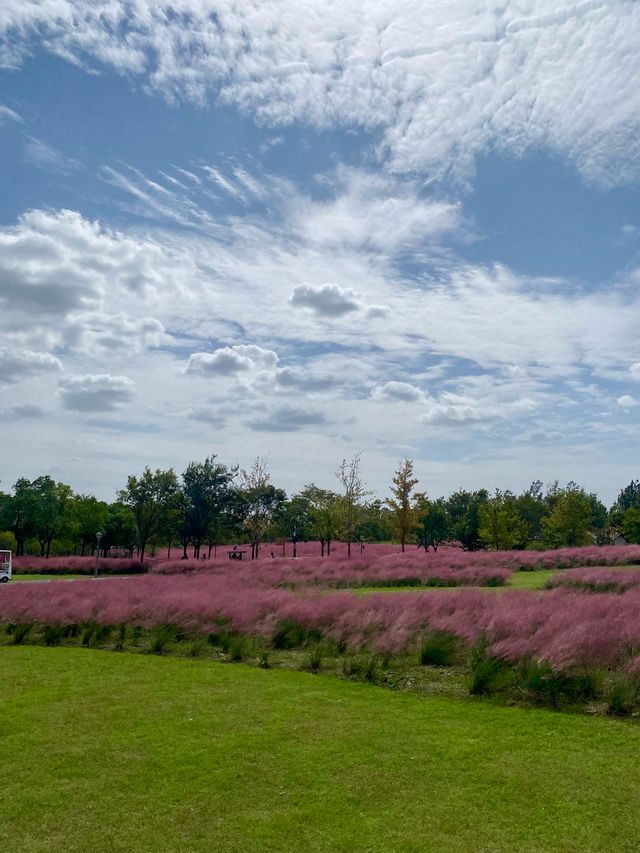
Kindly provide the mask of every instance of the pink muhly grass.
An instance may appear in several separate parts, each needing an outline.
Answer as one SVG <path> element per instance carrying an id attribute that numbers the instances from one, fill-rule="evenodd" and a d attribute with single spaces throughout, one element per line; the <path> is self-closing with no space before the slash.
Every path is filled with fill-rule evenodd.
<path id="1" fill-rule="evenodd" d="M 95 555 L 89 556 L 38 557 L 30 556 L 13 557 L 13 569 L 16 575 L 22 573 L 45 574 L 93 574 L 96 563 Z M 144 569 L 139 559 L 101 557 L 99 559 L 99 574 L 114 574 L 137 573 L 147 569 L 145 564 Z"/>
<path id="2" fill-rule="evenodd" d="M 546 584 L 550 587 L 557 587 L 562 586 L 587 590 L 593 592 L 617 592 L 621 593 L 629 589 L 640 586 L 640 569 L 616 568 L 612 569 L 604 568 L 583 568 L 567 570 L 552 576 Z"/>

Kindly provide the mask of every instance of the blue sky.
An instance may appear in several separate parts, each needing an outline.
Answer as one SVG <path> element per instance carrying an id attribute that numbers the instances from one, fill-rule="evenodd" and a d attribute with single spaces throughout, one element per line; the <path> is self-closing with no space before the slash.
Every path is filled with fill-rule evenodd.
<path id="1" fill-rule="evenodd" d="M 383 498 L 399 458 L 413 458 L 422 488 L 435 497 L 461 487 L 526 489 L 531 479 L 577 481 L 609 503 L 638 472 L 636 457 L 640 384 L 640 85 L 640 7 L 632 2 L 557 4 L 543 0 L 495 4 L 469 0 L 427 6 L 418 2 L 355 3 L 262 3 L 51 0 L 49 4 L 9 0 L 0 14 L 0 379 L 5 417 L 0 489 L 43 472 L 106 499 L 146 465 L 183 470 L 188 462 L 216 452 L 221 461 L 248 467 L 257 455 L 269 457 L 273 479 L 291 493 L 311 481 L 335 488 L 333 473 L 340 459 L 361 451 L 363 479 Z"/>

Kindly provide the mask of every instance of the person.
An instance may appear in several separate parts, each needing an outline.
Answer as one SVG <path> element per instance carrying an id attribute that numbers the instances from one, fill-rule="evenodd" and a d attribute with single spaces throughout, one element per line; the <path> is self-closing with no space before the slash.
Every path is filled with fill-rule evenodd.
<path id="1" fill-rule="evenodd" d="M 271 551 L 271 559 L 274 559 L 275 557 L 275 555 L 273 551 Z"/>

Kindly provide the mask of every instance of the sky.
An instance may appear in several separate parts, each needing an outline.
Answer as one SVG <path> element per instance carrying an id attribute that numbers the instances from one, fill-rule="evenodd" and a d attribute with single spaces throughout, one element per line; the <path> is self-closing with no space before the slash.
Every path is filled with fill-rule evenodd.
<path id="1" fill-rule="evenodd" d="M 627 482 L 640 476 L 637 459 L 640 382 L 640 3 L 627 0 L 380 1 L 280 0 L 4 0 L 0 6 L 0 490 L 44 473 L 109 502 L 143 467 L 182 470 L 214 453 L 221 463 L 249 468 L 257 456 L 268 457 L 273 482 L 291 494 L 311 482 L 337 490 L 336 465 L 360 452 L 360 472 L 368 488 L 384 499 L 399 459 L 413 458 L 420 489 L 435 497 L 462 488 L 526 490 L 531 480 L 577 482 L 610 505 Z"/>

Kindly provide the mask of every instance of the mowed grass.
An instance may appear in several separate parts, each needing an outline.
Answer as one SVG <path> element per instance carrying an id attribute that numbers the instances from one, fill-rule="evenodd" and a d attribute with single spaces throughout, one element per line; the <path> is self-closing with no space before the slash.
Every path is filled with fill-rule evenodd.
<path id="1" fill-rule="evenodd" d="M 419 851 L 491 853 L 522 851 L 637 851 L 640 846 L 640 727 L 633 723 L 437 698 L 429 700 L 321 676 L 200 661 L 60 648 L 0 648 L 0 771 L 3 782 L 0 803 L 0 849 L 17 853 L 143 851 L 186 853 L 270 851 L 376 853 Z"/>
<path id="2" fill-rule="evenodd" d="M 72 574 L 65 575 L 59 574 L 13 574 L 11 583 L 26 581 L 38 581 L 61 580 L 72 580 L 89 577 L 88 575 Z"/>
<path id="3" fill-rule="evenodd" d="M 359 594 L 366 594 L 384 592 L 400 592 L 423 591 L 427 590 L 436 592 L 442 590 L 477 588 L 494 592 L 513 588 L 522 589 L 543 590 L 548 579 L 560 570 L 548 570 L 522 571 L 513 573 L 505 586 L 491 587 L 474 587 L 463 585 L 457 587 L 437 586 L 392 586 L 364 587 L 353 589 Z"/>

